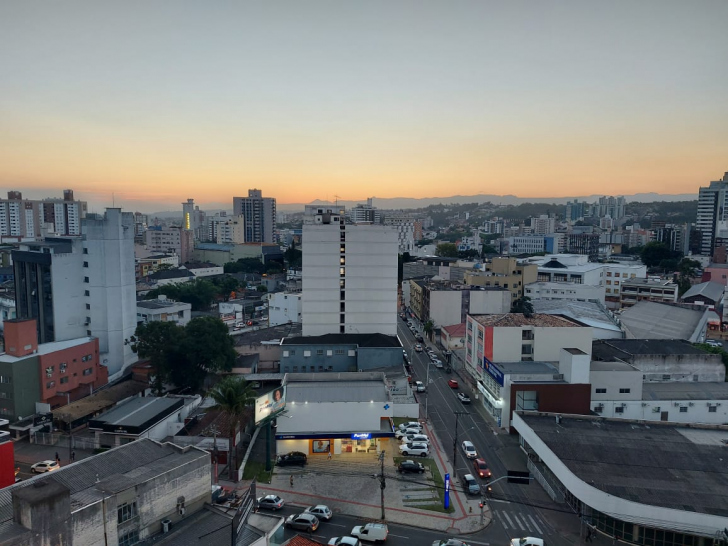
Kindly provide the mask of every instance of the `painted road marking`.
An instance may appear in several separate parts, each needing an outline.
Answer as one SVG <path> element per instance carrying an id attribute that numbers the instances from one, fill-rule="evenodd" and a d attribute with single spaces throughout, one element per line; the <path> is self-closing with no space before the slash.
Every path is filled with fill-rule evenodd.
<path id="1" fill-rule="evenodd" d="M 525 531 L 526 529 L 519 519 L 518 520 L 518 515 L 514 513 L 513 516 L 515 520 L 520 528 L 520 529 Z"/>
<path id="2" fill-rule="evenodd" d="M 535 521 L 529 514 L 528 517 L 530 519 L 533 524 L 533 525 L 539 534 L 543 534 L 543 533 L 536 522 Z"/>
<path id="3" fill-rule="evenodd" d="M 510 501 L 503 500 L 497 499 L 488 499 L 489 502 L 494 502 L 506 504 L 510 504 Z"/>
<path id="4" fill-rule="evenodd" d="M 502 514 L 508 521 L 511 527 L 515 529 L 515 526 L 510 518 L 506 512 L 502 512 Z"/>

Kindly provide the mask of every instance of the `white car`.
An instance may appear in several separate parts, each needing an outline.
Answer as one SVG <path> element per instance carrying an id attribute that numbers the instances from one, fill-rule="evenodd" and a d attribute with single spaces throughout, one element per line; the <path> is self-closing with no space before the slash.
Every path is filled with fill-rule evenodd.
<path id="1" fill-rule="evenodd" d="M 465 454 L 468 459 L 474 459 L 478 457 L 477 451 L 471 441 L 463 441 L 461 445 L 463 450 Z"/>
<path id="2" fill-rule="evenodd" d="M 403 438 L 409 435 L 421 434 L 422 430 L 418 428 L 407 428 L 409 429 L 399 430 L 395 432 L 395 436 L 398 440 L 399 439 Z"/>
<path id="3" fill-rule="evenodd" d="M 304 512 L 316 516 L 318 519 L 328 521 L 332 518 L 333 514 L 331 510 L 328 506 L 324 505 L 318 505 L 314 506 L 311 506 L 305 509 Z"/>
<path id="4" fill-rule="evenodd" d="M 400 453 L 405 456 L 412 455 L 420 456 L 425 457 L 429 455 L 429 448 L 427 444 L 421 443 L 416 443 L 412 444 L 400 444 L 399 449 Z"/>
<path id="5" fill-rule="evenodd" d="M 47 460 L 36 463 L 31 466 L 31 471 L 34 473 L 40 473 L 49 472 L 59 469 L 59 464 L 54 460 Z"/>
<path id="6" fill-rule="evenodd" d="M 368 523 L 363 526 L 357 526 L 353 528 L 350 534 L 360 539 L 375 542 L 383 542 L 387 540 L 388 530 L 386 524 L 378 523 Z"/>
<path id="7" fill-rule="evenodd" d="M 414 347 L 415 351 L 418 352 L 422 352 L 422 346 L 420 344 L 416 344 Z"/>
<path id="8" fill-rule="evenodd" d="M 717 340 L 711 339 L 709 339 L 705 341 L 705 345 L 706 344 L 712 347 L 721 347 L 723 346 L 721 342 Z"/>
<path id="9" fill-rule="evenodd" d="M 416 380 L 415 385 L 416 392 L 425 392 L 426 390 L 426 388 L 423 382 L 419 381 L 417 381 Z"/>
<path id="10" fill-rule="evenodd" d="M 402 444 L 409 443 L 425 444 L 429 446 L 430 442 L 428 436 L 421 434 L 408 434 L 400 439 Z"/>
<path id="11" fill-rule="evenodd" d="M 361 546 L 361 542 L 357 538 L 349 536 L 345 536 L 343 537 L 334 537 L 329 540 L 328 545 L 331 546 Z"/>
<path id="12" fill-rule="evenodd" d="M 511 540 L 511 546 L 544 546 L 545 544 L 544 540 L 539 538 L 533 537 L 525 537 L 523 538 L 515 538 Z"/>

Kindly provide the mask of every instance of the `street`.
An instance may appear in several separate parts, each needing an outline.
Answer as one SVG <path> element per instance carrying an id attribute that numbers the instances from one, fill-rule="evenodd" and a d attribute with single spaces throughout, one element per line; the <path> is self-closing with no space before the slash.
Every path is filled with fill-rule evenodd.
<path id="1" fill-rule="evenodd" d="M 471 535 L 465 536 L 449 535 L 439 532 L 388 523 L 389 534 L 386 542 L 387 546 L 403 546 L 414 545 L 431 546 L 432 542 L 439 539 L 458 538 L 465 541 L 469 544 L 480 546 L 489 546 L 489 543 L 475 538 Z M 359 518 L 336 513 L 330 522 L 322 521 L 318 530 L 310 535 L 317 540 L 326 543 L 333 537 L 347 536 L 354 526 L 361 525 L 367 522 Z M 276 515 L 286 516 L 299 513 L 304 510 L 289 506 L 284 506 Z M 289 539 L 297 534 L 307 536 L 307 532 L 285 529 L 285 539 Z"/>
<path id="2" fill-rule="evenodd" d="M 475 474 L 472 461 L 466 458 L 461 447 L 462 441 L 468 440 L 474 444 L 479 458 L 485 459 L 493 475 L 491 481 L 506 475 L 508 470 L 526 470 L 526 459 L 518 444 L 517 436 L 497 433 L 494 422 L 486 420 L 475 407 L 480 404 L 465 377 L 438 369 L 431 365 L 425 352 L 417 353 L 413 347 L 417 342 L 404 321 L 400 319 L 398 327 L 399 336 L 410 356 L 414 379 L 426 382 L 429 368 L 429 380 L 426 393 L 418 393 L 422 417 L 427 419 L 429 425 L 441 442 L 445 453 L 452 461 L 455 438 L 456 412 L 468 412 L 459 416 L 457 426 L 457 443 L 455 449 L 455 486 L 460 488 L 460 476 L 466 473 Z M 507 544 L 513 538 L 532 536 L 544 538 L 547 542 L 569 544 L 559 535 L 566 534 L 579 537 L 579 519 L 568 506 L 554 503 L 544 495 L 539 484 L 532 481 L 530 485 L 511 484 L 504 479 L 493 484 L 492 498 L 488 500 L 493 516 L 493 523 L 484 531 L 477 534 L 478 540 L 495 544 Z M 457 397 L 457 391 L 466 392 L 472 400 L 472 404 L 462 404 Z M 453 389 L 446 383 L 451 377 L 459 381 L 459 389 Z"/>

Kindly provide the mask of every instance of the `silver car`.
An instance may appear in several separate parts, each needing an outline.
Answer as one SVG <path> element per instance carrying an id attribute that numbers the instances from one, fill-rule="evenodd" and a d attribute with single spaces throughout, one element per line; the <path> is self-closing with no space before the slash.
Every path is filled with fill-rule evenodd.
<path id="1" fill-rule="evenodd" d="M 316 516 L 318 519 L 328 521 L 332 518 L 333 514 L 332 510 L 328 506 L 324 505 L 318 505 L 314 506 L 310 506 L 303 512 Z"/>

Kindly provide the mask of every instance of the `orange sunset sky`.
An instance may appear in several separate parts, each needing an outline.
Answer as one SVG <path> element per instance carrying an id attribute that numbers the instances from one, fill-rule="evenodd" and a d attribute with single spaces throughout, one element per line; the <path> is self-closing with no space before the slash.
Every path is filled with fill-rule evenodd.
<path id="1" fill-rule="evenodd" d="M 90 1 L 46 2 L 25 1 L 0 3 L 0 190 L 22 190 L 27 197 L 59 196 L 64 187 L 99 207 L 115 203 L 136 210 L 178 209 L 180 202 L 192 197 L 199 205 L 231 205 L 233 197 L 255 187 L 284 204 L 316 200 L 492 194 L 543 197 L 632 194 L 638 192 L 693 193 L 728 170 L 728 34 L 728 2 L 660 0 L 598 2 L 570 1 L 538 2 L 297 2 L 255 3 L 176 1 L 99 3 Z"/>

